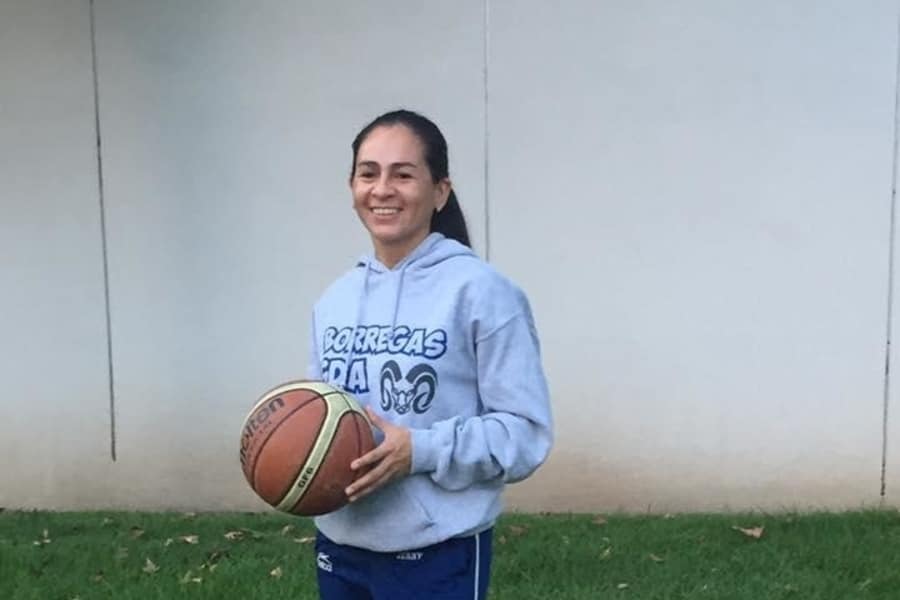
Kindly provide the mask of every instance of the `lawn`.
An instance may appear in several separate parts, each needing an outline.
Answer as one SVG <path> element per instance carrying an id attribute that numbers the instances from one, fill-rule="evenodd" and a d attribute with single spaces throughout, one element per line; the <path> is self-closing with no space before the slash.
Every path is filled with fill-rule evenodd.
<path id="1" fill-rule="evenodd" d="M 894 511 L 868 511 L 843 513 L 640 516 L 630 515 L 505 515 L 495 531 L 495 558 L 490 597 L 495 600 L 620 598 L 661 599 L 687 598 L 748 600 L 801 599 L 900 598 L 900 514 Z M 278 514 L 199 513 L 72 513 L 0 511 L 0 599 L 121 599 L 224 598 L 293 599 L 316 598 L 311 521 Z"/>

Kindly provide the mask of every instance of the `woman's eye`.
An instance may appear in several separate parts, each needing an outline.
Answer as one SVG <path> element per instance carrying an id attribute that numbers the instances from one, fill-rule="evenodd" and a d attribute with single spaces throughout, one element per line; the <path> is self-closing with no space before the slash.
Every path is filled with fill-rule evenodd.
<path id="1" fill-rule="evenodd" d="M 412 179 L 412 175 L 409 173 L 398 173 L 397 176 L 400 179 Z"/>
<path id="2" fill-rule="evenodd" d="M 373 172 L 363 171 L 362 171 L 358 173 L 358 177 L 362 179 L 370 179 L 374 177 L 375 176 Z"/>

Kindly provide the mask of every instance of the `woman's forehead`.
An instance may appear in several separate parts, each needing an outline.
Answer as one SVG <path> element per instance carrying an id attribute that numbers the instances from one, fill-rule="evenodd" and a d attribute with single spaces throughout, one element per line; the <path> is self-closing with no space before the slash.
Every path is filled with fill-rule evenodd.
<path id="1" fill-rule="evenodd" d="M 360 146 L 356 162 L 360 164 L 372 162 L 381 165 L 389 165 L 403 163 L 418 166 L 424 163 L 424 150 L 421 140 L 408 128 L 402 125 L 395 125 L 391 126 L 380 126 L 372 130 Z"/>

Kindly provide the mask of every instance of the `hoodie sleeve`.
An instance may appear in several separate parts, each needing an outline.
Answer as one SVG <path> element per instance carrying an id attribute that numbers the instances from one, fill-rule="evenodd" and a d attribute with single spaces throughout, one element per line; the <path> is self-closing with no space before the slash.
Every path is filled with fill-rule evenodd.
<path id="1" fill-rule="evenodd" d="M 510 484 L 527 478 L 542 464 L 548 455 L 553 441 L 552 420 L 548 388 L 541 363 L 539 343 L 531 313 L 526 303 L 525 308 L 475 340 L 477 373 L 482 410 L 480 415 L 465 419 L 459 417 L 435 423 L 429 429 L 412 429 L 412 473 L 428 473 L 439 486 L 452 490 L 463 489 L 475 483 L 499 478 Z"/>
<path id="2" fill-rule="evenodd" d="M 306 373 L 306 378 L 315 381 L 322 381 L 321 361 L 318 350 L 318 344 L 315 323 L 315 315 L 313 314 L 310 327 L 310 341 L 308 353 L 308 359 Z"/>

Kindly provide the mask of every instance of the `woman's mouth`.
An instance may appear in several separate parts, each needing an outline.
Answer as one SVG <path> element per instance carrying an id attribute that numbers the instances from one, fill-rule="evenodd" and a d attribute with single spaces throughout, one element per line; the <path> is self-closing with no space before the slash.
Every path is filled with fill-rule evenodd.
<path id="1" fill-rule="evenodd" d="M 374 214 L 378 216 L 391 216 L 399 213 L 400 209 L 398 208 L 377 207 L 371 209 Z"/>

